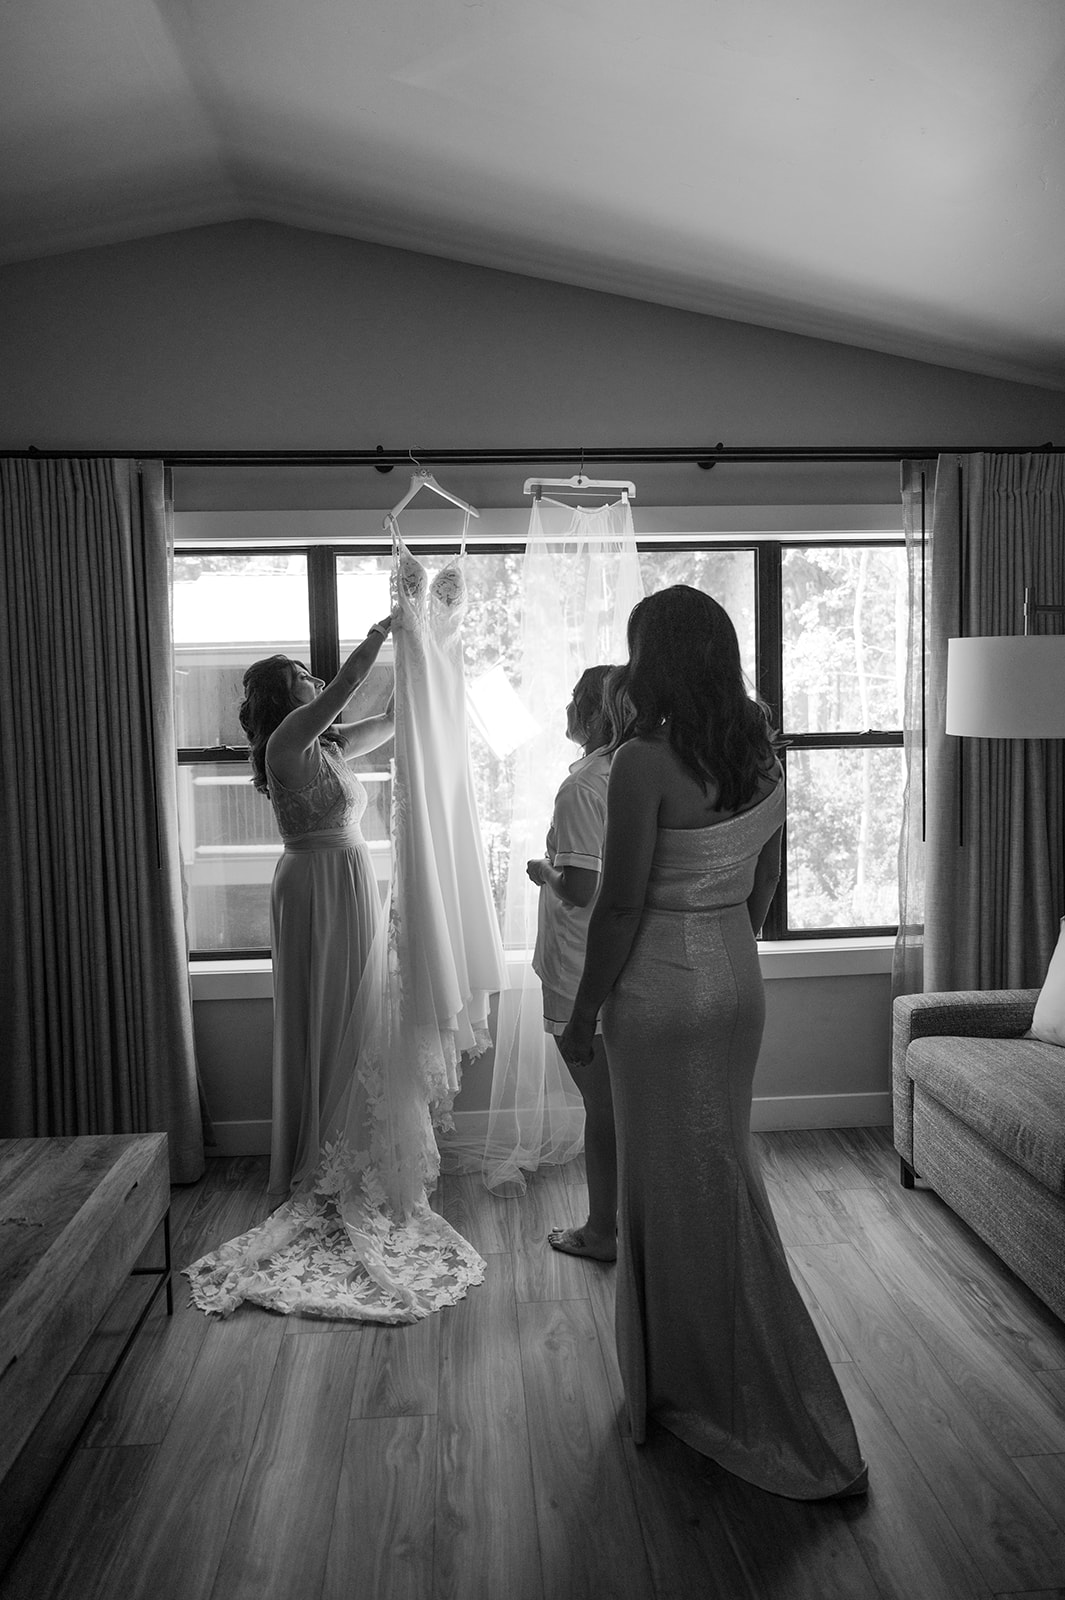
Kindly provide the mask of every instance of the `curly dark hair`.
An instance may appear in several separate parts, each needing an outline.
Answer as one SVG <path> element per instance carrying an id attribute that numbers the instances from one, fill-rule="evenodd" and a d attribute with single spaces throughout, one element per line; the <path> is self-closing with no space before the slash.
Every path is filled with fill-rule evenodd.
<path id="1" fill-rule="evenodd" d="M 735 629 L 724 607 L 702 591 L 687 585 L 675 585 L 644 598 L 633 608 L 628 621 L 629 662 L 612 678 L 609 694 L 618 718 L 611 751 L 630 738 L 652 735 L 668 717 L 668 741 L 680 761 L 705 790 L 711 781 L 718 785 L 718 807 L 731 812 L 744 808 L 755 796 L 760 779 L 773 769 L 776 748 L 765 706 L 747 693 Z"/>
<path id="2" fill-rule="evenodd" d="M 597 748 L 609 741 L 612 731 L 612 725 L 606 697 L 608 679 L 617 669 L 611 664 L 590 666 L 581 675 L 573 689 L 572 700 L 577 720 L 590 748 Z"/>
<path id="3" fill-rule="evenodd" d="M 270 736 L 285 718 L 298 704 L 292 693 L 292 670 L 308 670 L 302 662 L 294 661 L 281 653 L 252 663 L 243 676 L 244 698 L 239 709 L 239 721 L 248 738 L 254 786 L 260 793 L 269 794 L 265 762 L 266 745 Z M 328 728 L 319 738 L 320 743 L 341 744 L 340 736 Z"/>

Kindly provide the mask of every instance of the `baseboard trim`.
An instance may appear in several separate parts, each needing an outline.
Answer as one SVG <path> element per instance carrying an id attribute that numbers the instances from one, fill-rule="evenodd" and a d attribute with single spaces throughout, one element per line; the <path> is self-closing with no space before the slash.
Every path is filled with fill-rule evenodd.
<path id="1" fill-rule="evenodd" d="M 753 1131 L 760 1132 L 791 1129 L 810 1129 L 873 1126 L 889 1126 L 892 1121 L 892 1097 L 889 1091 L 880 1092 L 771 1097 L 755 1097 L 752 1104 L 751 1126 Z"/>
<path id="2" fill-rule="evenodd" d="M 892 1125 L 891 1092 L 819 1095 L 755 1097 L 752 1104 L 751 1128 L 756 1132 L 796 1129 L 811 1129 Z M 226 1156 L 269 1155 L 272 1123 L 266 1120 L 214 1122 L 215 1145 L 208 1147 L 208 1155 Z M 487 1135 L 489 1113 L 485 1110 L 454 1113 L 456 1137 L 464 1141 L 483 1139 Z M 444 1134 L 440 1143 L 446 1147 L 448 1137 Z"/>

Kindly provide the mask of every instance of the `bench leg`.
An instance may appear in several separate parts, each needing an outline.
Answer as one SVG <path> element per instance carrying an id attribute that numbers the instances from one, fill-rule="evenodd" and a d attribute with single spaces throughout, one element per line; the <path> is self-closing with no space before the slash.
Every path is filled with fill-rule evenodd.
<path id="1" fill-rule="evenodd" d="M 170 1218 L 169 1207 L 163 1217 L 164 1263 L 163 1267 L 134 1267 L 130 1275 L 143 1275 L 154 1276 L 158 1280 L 135 1328 L 134 1333 L 139 1329 L 141 1323 L 145 1318 L 160 1288 L 165 1284 L 167 1315 L 173 1315 L 172 1256 Z"/>
<path id="2" fill-rule="evenodd" d="M 906 1189 L 913 1189 L 915 1186 L 915 1179 L 916 1175 L 914 1169 L 905 1159 L 900 1157 L 900 1184 Z"/>

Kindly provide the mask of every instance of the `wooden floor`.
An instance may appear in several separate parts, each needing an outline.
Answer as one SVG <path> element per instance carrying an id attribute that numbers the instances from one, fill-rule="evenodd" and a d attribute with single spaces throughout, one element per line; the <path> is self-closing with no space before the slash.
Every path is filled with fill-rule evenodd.
<path id="1" fill-rule="evenodd" d="M 1065 1595 L 1065 1329 L 928 1190 L 902 1191 L 886 1130 L 762 1134 L 756 1139 L 789 1258 L 850 1404 L 872 1479 L 867 1500 L 806 1506 L 772 1497 L 733 1478 L 662 1432 L 637 1451 L 626 1437 L 612 1334 L 613 1270 L 551 1252 L 546 1229 L 584 1216 L 582 1163 L 538 1174 L 522 1199 L 496 1199 L 470 1178 L 445 1179 L 442 1207 L 489 1260 L 486 1282 L 457 1307 L 398 1330 L 288 1319 L 248 1307 L 219 1323 L 190 1308 L 181 1278 L 174 1318 L 155 1311 L 1 1587 L 5 1600 L 386 1600 L 610 1600 L 717 1600 L 924 1600 Z M 174 1192 L 175 1258 L 181 1264 L 246 1227 L 264 1211 L 265 1161 L 215 1161 L 201 1184 Z M 112 1352 L 105 1329 L 83 1367 L 105 1369 Z"/>

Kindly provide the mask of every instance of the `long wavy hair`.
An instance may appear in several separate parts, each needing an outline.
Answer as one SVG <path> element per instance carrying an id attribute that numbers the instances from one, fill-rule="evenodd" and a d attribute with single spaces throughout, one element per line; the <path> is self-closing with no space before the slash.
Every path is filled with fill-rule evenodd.
<path id="1" fill-rule="evenodd" d="M 269 794 L 265 760 L 266 745 L 270 736 L 289 713 L 299 704 L 292 693 L 293 669 L 307 670 L 301 662 L 296 662 L 281 653 L 252 663 L 244 674 L 243 683 L 245 696 L 239 708 L 239 721 L 249 740 L 249 759 L 252 767 L 254 787 L 260 792 Z M 340 736 L 328 728 L 319 738 L 320 743 L 341 744 Z"/>
<path id="2" fill-rule="evenodd" d="M 711 781 L 718 786 L 717 807 L 729 812 L 741 809 L 753 799 L 761 778 L 773 770 L 775 746 L 765 706 L 747 693 L 735 628 L 723 607 L 702 591 L 686 585 L 675 585 L 644 598 L 632 610 L 628 622 L 629 662 L 611 678 L 609 697 L 617 718 L 611 751 L 629 739 L 654 734 L 665 722 L 668 740 L 679 760 L 706 792 Z"/>

